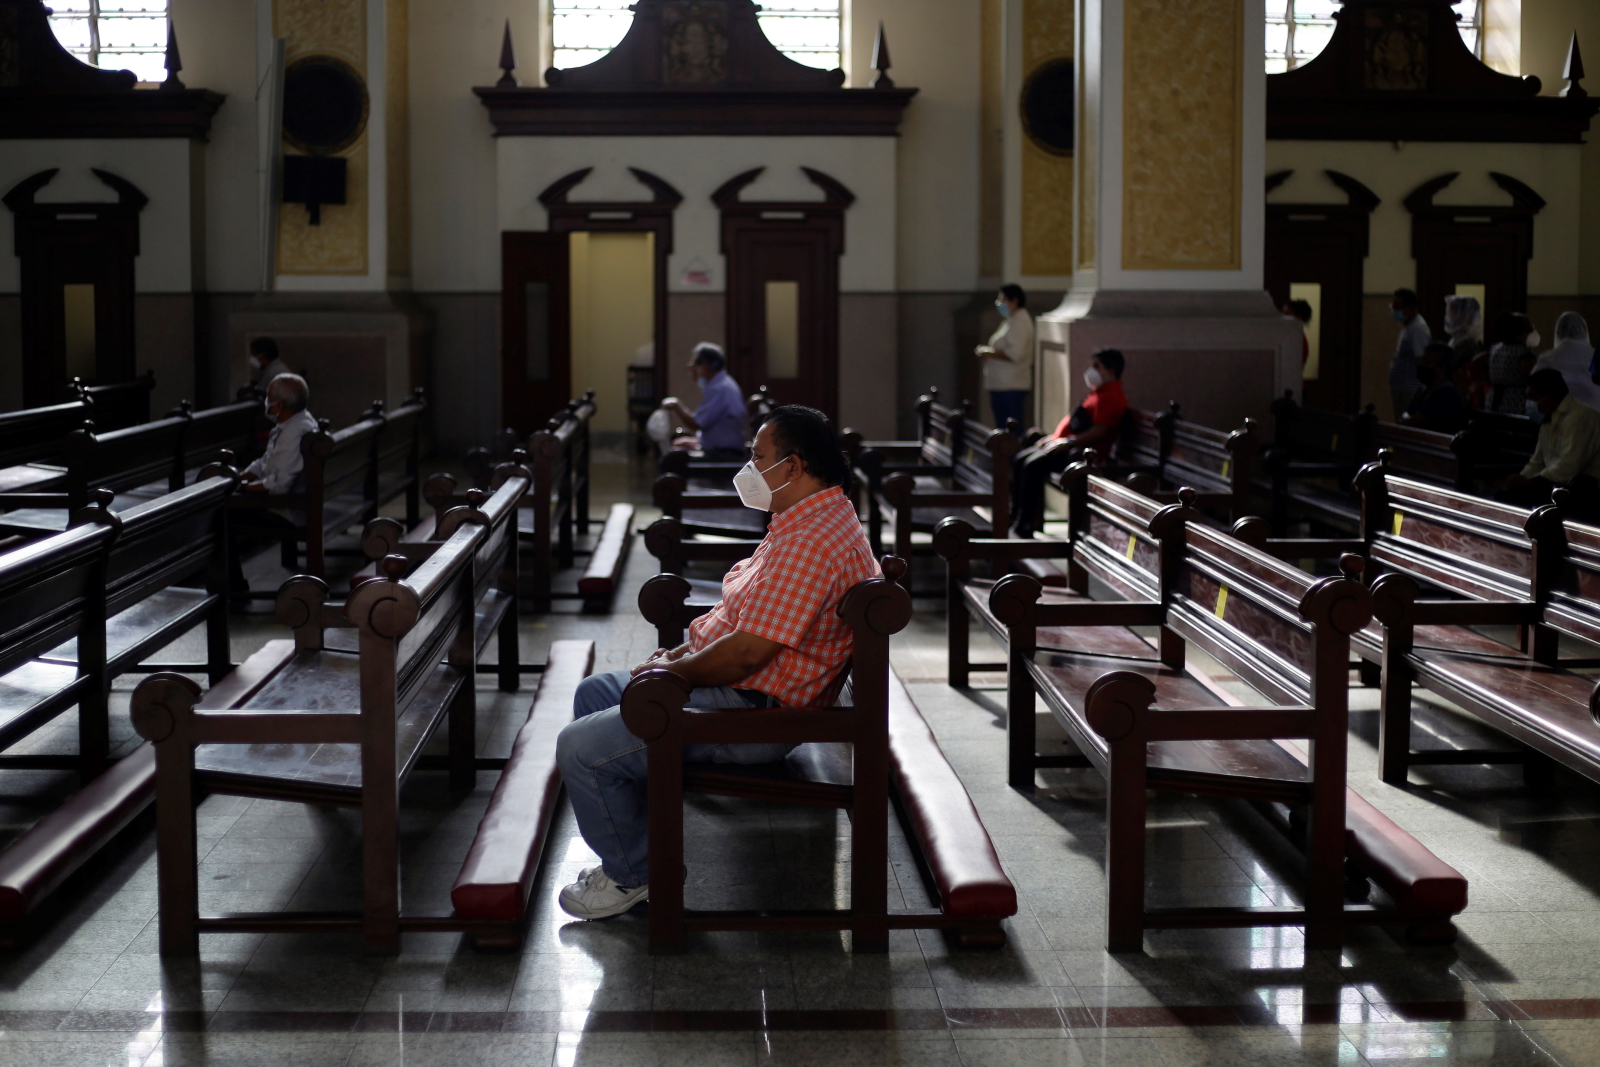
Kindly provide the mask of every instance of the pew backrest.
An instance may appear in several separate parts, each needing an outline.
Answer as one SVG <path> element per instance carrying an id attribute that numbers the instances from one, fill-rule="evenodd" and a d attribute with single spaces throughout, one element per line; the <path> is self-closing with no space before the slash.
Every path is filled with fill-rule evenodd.
<path id="1" fill-rule="evenodd" d="M 1323 707 L 1331 697 L 1348 689 L 1348 638 L 1372 620 L 1372 596 L 1358 579 L 1364 562 L 1355 555 L 1344 556 L 1342 577 L 1316 578 L 1226 535 L 1194 521 L 1183 524 L 1181 562 L 1169 606 L 1167 628 L 1197 646 L 1271 700 Z M 1343 711 L 1343 699 L 1333 701 L 1333 709 Z"/>
<path id="2" fill-rule="evenodd" d="M 1369 457 L 1368 442 L 1376 418 L 1374 405 L 1354 415 L 1301 406 L 1294 401 L 1292 391 L 1286 391 L 1285 395 L 1273 404 L 1274 434 L 1271 450 L 1274 465 L 1284 465 L 1300 458 L 1348 464 L 1351 474 Z"/>
<path id="3" fill-rule="evenodd" d="M 1457 489 L 1469 489 L 1470 463 L 1464 462 L 1459 450 L 1471 439 L 1395 423 L 1374 422 L 1368 436 L 1369 456 L 1374 457 L 1384 449 L 1390 450 L 1392 469 L 1406 476 Z"/>
<path id="4" fill-rule="evenodd" d="M 1536 598 L 1537 542 L 1547 542 L 1560 523 L 1541 510 L 1532 512 L 1424 482 L 1390 475 L 1385 458 L 1364 467 L 1355 480 L 1361 495 L 1361 533 L 1370 561 L 1384 569 L 1398 570 L 1470 598 L 1484 600 L 1532 600 Z M 1558 546 L 1544 551 L 1559 555 Z"/>
<path id="5" fill-rule="evenodd" d="M 1062 483 L 1069 495 L 1069 525 L 1072 543 L 1071 567 L 1103 582 L 1124 599 L 1149 602 L 1162 599 L 1163 541 L 1170 536 L 1173 527 L 1160 521 L 1163 512 L 1173 510 L 1119 482 L 1091 473 L 1091 458 L 1077 462 L 1063 475 Z M 1083 585 L 1078 574 L 1073 575 L 1075 589 Z"/>
<path id="6" fill-rule="evenodd" d="M 85 619 L 103 619 L 106 557 L 117 532 L 112 526 L 84 525 L 20 546 L 0 555 L 0 673 L 7 673 L 64 642 L 87 631 Z"/>
<path id="7" fill-rule="evenodd" d="M 121 491 L 156 482 L 171 483 L 181 451 L 184 435 L 189 419 L 186 414 L 104 433 L 82 429 L 73 432 L 69 437 L 68 450 L 67 506 L 70 511 L 87 506 L 93 490 L 103 487 Z"/>
<path id="8" fill-rule="evenodd" d="M 1258 445 L 1254 420 L 1247 417 L 1242 428 L 1231 431 L 1217 430 L 1174 417 L 1166 461 L 1162 468 L 1163 480 L 1174 486 L 1194 486 L 1217 492 L 1232 493 L 1232 517 L 1240 517 L 1249 512 L 1249 486 Z"/>
<path id="9" fill-rule="evenodd" d="M 182 439 L 181 456 L 175 475 L 179 482 L 173 488 L 180 488 L 184 474 L 224 460 L 223 452 L 231 453 L 232 465 L 242 467 L 253 457 L 257 429 L 262 424 L 263 410 L 260 400 L 249 400 L 190 413 Z"/>
<path id="10" fill-rule="evenodd" d="M 1157 471 L 1164 464 L 1170 446 L 1173 424 L 1176 420 L 1176 405 L 1167 411 L 1159 414 L 1131 408 L 1125 412 L 1108 459 L 1110 465 L 1119 468 Z"/>
<path id="11" fill-rule="evenodd" d="M 90 407 L 90 417 L 102 432 L 135 426 L 150 421 L 150 398 L 155 386 L 154 373 L 146 370 L 145 374 L 128 381 L 90 385 L 75 377 L 70 388 Z"/>
<path id="12" fill-rule="evenodd" d="M 209 568 L 208 583 L 219 592 L 223 587 L 226 499 L 238 485 L 237 475 L 229 468 L 211 468 L 195 484 L 115 514 L 108 509 L 113 497 L 104 489 L 97 503 L 74 516 L 76 522 L 94 522 L 115 527 L 117 534 L 107 557 L 104 593 L 108 617 L 179 581 Z"/>
<path id="13" fill-rule="evenodd" d="M 383 424 L 382 415 L 369 415 L 351 426 L 329 433 L 327 420 L 319 420 L 319 430 L 302 438 L 301 448 L 306 460 L 306 492 L 309 497 L 326 500 L 354 491 L 365 493 L 372 470 L 376 443 Z"/>
<path id="14" fill-rule="evenodd" d="M 78 401 L 0 414 L 0 468 L 37 461 L 60 461 L 65 454 L 67 437 L 91 419 L 90 408 L 86 401 Z"/>

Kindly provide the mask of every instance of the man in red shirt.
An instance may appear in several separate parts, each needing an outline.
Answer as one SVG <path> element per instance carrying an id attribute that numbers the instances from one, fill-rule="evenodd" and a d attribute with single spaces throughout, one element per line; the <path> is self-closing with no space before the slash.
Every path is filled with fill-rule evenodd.
<path id="1" fill-rule="evenodd" d="M 1030 537 L 1042 527 L 1044 511 L 1044 490 L 1050 475 L 1064 470 L 1086 447 L 1097 446 L 1103 452 L 1112 442 L 1128 406 L 1121 379 L 1126 359 L 1118 349 L 1105 349 L 1096 353 L 1084 379 L 1091 391 L 1082 403 L 1059 424 L 1052 435 L 1017 453 L 1012 459 L 1012 534 L 1018 537 Z"/>
<path id="2" fill-rule="evenodd" d="M 854 648 L 851 632 L 835 611 L 851 586 L 882 574 L 845 488 L 850 473 L 830 423 L 820 411 L 784 405 L 767 416 L 751 447 L 751 461 L 734 479 L 745 505 L 772 513 L 767 534 L 751 557 L 734 565 L 723 581 L 721 602 L 691 625 L 688 642 L 676 649 L 661 649 L 630 671 L 614 671 L 586 678 L 575 693 L 575 719 L 558 735 L 557 758 L 582 836 L 602 861 L 560 892 L 559 903 L 565 912 L 581 919 L 602 919 L 623 913 L 648 897 L 647 746 L 623 725 L 619 704 L 630 677 L 653 667 L 669 670 L 694 686 L 687 708 L 753 708 L 824 705 L 836 699 Z M 686 745 L 685 761 L 750 764 L 782 760 L 794 746 L 779 744 Z"/>

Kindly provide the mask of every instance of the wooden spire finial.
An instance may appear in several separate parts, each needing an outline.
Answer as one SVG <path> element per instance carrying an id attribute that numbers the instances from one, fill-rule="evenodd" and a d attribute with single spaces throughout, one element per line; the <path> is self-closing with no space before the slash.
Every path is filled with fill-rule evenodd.
<path id="1" fill-rule="evenodd" d="M 894 83 L 887 73 L 891 66 L 890 54 L 882 21 L 880 20 L 872 58 L 872 66 L 878 73 L 872 84 L 873 88 L 889 89 L 894 87 Z"/>
<path id="2" fill-rule="evenodd" d="M 1567 84 L 1558 95 L 1564 97 L 1582 98 L 1588 95 L 1579 83 L 1585 75 L 1578 38 L 1575 30 L 1571 39 L 1563 73 L 1563 77 L 1567 79 Z"/>
<path id="3" fill-rule="evenodd" d="M 169 16 L 168 23 L 168 39 L 164 61 L 164 66 L 168 75 L 162 84 L 161 89 L 171 91 L 182 90 L 186 88 L 185 84 L 179 79 L 178 74 L 182 68 L 181 58 L 175 32 L 175 24 Z"/>
<path id="4" fill-rule="evenodd" d="M 499 65 L 502 70 L 502 76 L 496 84 L 496 88 L 504 88 L 517 87 L 519 83 L 514 73 L 516 65 L 513 42 L 508 18 L 505 23 L 502 46 Z"/>

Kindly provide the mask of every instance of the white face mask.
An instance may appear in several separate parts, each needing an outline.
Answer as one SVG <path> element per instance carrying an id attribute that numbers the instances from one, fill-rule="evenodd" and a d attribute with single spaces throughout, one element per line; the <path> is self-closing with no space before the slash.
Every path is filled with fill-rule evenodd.
<path id="1" fill-rule="evenodd" d="M 1091 391 L 1096 390 L 1103 384 L 1104 380 L 1100 372 L 1096 368 L 1092 367 L 1085 372 L 1083 379 Z"/>
<path id="2" fill-rule="evenodd" d="M 1534 330 L 1528 334 L 1525 343 L 1528 348 L 1535 348 L 1541 344 L 1542 338 L 1538 331 Z"/>
<path id="3" fill-rule="evenodd" d="M 763 476 L 784 461 L 780 459 L 765 471 L 758 471 L 752 459 L 734 475 L 733 483 L 743 505 L 758 511 L 770 511 L 772 499 L 775 492 L 784 488 L 790 483 L 786 482 L 775 490 L 767 485 Z"/>
<path id="4" fill-rule="evenodd" d="M 260 359 L 256 355 L 252 354 L 248 359 L 249 367 L 254 371 L 259 372 L 262 366 Z"/>

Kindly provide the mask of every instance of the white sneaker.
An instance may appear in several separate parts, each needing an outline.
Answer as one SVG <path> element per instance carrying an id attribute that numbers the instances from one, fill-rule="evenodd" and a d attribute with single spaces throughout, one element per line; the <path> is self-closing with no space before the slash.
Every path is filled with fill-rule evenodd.
<path id="1" fill-rule="evenodd" d="M 570 915 L 583 920 L 596 920 L 608 918 L 624 913 L 640 903 L 648 900 L 648 885 L 626 888 L 620 887 L 599 867 L 581 870 L 578 881 L 563 888 L 558 897 L 561 908 Z"/>

